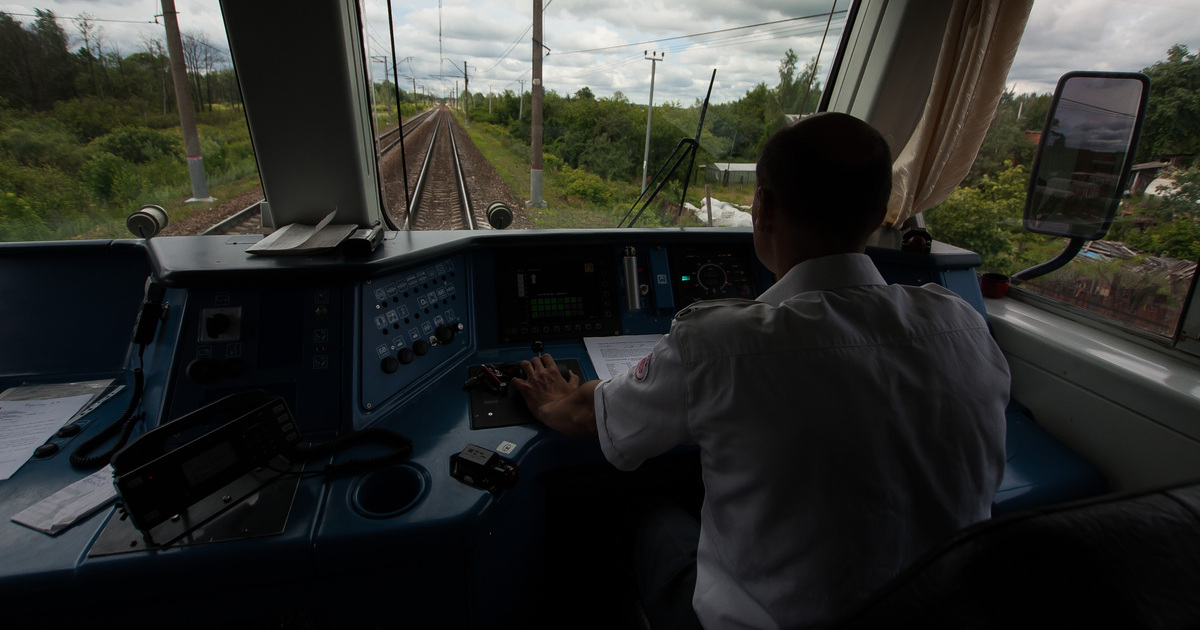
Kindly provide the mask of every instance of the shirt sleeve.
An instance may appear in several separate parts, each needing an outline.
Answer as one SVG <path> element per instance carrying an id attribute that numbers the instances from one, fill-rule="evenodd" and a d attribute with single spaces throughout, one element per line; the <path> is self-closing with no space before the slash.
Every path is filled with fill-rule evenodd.
<path id="1" fill-rule="evenodd" d="M 657 343 L 653 350 L 636 368 L 601 384 L 596 388 L 595 409 L 599 441 L 605 457 L 618 469 L 633 470 L 646 460 L 679 445 L 693 442 L 687 423 L 687 408 L 688 402 L 685 367 L 674 338 L 668 333 Z"/>

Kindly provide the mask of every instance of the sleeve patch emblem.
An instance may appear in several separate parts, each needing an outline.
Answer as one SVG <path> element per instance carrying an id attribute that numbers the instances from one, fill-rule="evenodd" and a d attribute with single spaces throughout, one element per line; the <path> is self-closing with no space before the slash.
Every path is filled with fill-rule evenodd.
<path id="1" fill-rule="evenodd" d="M 644 381 L 648 375 L 649 366 L 652 355 L 652 353 L 642 359 L 635 368 L 634 376 L 637 381 Z"/>

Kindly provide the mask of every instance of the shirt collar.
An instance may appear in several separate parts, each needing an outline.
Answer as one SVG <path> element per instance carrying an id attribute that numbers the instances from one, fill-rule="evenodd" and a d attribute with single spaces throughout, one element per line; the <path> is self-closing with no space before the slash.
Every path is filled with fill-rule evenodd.
<path id="1" fill-rule="evenodd" d="M 826 256 L 805 261 L 794 266 L 776 283 L 759 296 L 758 301 L 765 302 L 777 307 L 783 301 L 804 292 L 830 290 L 855 286 L 870 285 L 886 285 L 885 281 L 869 257 L 864 254 L 850 253 Z"/>

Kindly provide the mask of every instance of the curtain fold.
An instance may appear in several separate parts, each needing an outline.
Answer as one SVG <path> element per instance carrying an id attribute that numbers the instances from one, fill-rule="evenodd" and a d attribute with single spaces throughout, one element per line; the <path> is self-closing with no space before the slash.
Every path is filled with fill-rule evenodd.
<path id="1" fill-rule="evenodd" d="M 934 206 L 946 199 L 969 171 L 994 116 L 999 100 L 1006 88 L 1005 83 L 1034 0 L 957 0 L 951 11 L 930 93 L 920 120 L 908 142 L 893 163 L 893 188 L 885 224 L 897 227 L 910 217 Z"/>

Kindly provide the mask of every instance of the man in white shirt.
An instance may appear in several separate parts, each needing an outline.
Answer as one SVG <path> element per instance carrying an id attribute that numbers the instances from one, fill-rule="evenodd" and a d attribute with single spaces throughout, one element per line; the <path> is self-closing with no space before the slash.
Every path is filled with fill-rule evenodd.
<path id="1" fill-rule="evenodd" d="M 887 286 L 864 251 L 867 238 L 882 223 L 891 187 L 890 151 L 875 129 L 847 115 L 830 113 L 809 117 L 771 137 L 760 155 L 753 213 L 755 253 L 778 281 L 757 299 L 699 303 L 677 315 L 669 332 L 635 370 L 606 382 L 563 379 L 549 354 L 523 363 L 528 379 L 512 381 L 539 421 L 570 435 L 598 439 L 608 461 L 627 471 L 681 443 L 699 445 L 705 488 L 696 555 L 693 609 L 704 627 L 790 628 L 824 621 L 853 606 L 929 548 L 964 527 L 987 518 L 1004 466 L 1004 409 L 1008 400 L 1009 370 L 982 317 L 957 296 L 940 287 Z M 650 601 L 647 612 L 653 622 L 663 618 Z"/>

